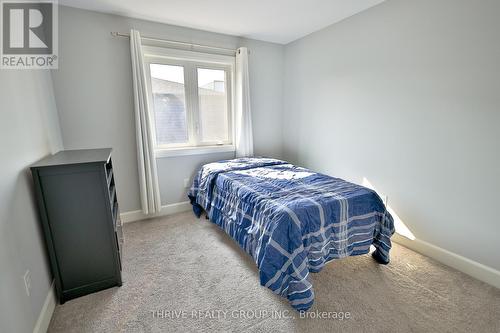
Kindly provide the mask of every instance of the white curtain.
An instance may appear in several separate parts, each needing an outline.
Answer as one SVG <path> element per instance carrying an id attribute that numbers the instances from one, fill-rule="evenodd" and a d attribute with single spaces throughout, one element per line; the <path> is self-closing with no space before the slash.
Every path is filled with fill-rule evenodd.
<path id="1" fill-rule="evenodd" d="M 246 47 L 242 47 L 237 50 L 236 55 L 235 84 L 235 133 L 236 157 L 249 157 L 253 156 L 253 137 L 250 98 L 248 62 L 248 51 Z"/>
<path id="2" fill-rule="evenodd" d="M 139 177 L 141 204 L 143 213 L 147 215 L 159 213 L 161 209 L 161 203 L 158 183 L 156 162 L 154 148 L 154 134 L 152 131 L 152 121 L 149 111 L 149 105 L 146 87 L 146 80 L 140 33 L 132 28 L 130 35 L 130 41 L 132 64 L 134 101 L 135 107 L 135 120 Z"/>

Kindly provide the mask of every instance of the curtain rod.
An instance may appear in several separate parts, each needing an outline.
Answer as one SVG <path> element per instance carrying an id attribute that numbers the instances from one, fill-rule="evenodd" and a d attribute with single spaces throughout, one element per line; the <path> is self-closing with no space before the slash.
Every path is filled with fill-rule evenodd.
<path id="1" fill-rule="evenodd" d="M 206 45 L 196 44 L 185 42 L 180 41 L 163 39 L 152 37 L 145 36 L 141 36 L 141 39 L 144 39 L 153 41 L 164 42 L 174 44 L 182 45 L 192 47 L 196 47 L 208 49 L 218 50 L 235 53 L 239 51 L 237 49 L 233 49 L 218 47 L 210 46 Z M 111 32 L 111 36 L 117 37 L 130 38 L 130 34 L 126 33 L 115 32 Z"/>

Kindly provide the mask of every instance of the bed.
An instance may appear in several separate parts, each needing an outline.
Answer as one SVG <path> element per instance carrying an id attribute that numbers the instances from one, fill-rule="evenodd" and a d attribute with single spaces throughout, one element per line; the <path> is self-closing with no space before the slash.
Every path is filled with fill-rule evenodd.
<path id="1" fill-rule="evenodd" d="M 389 263 L 390 239 L 394 232 L 394 224 L 381 199 L 373 190 L 281 161 L 269 158 L 242 158 L 206 164 L 199 170 L 188 193 L 195 214 L 199 217 L 205 211 L 209 219 L 220 227 L 236 241 L 244 251 L 251 255 L 258 267 L 261 285 L 288 299 L 292 307 L 299 311 L 309 310 L 314 301 L 314 291 L 308 275 L 312 272 L 319 272 L 329 261 L 350 256 L 368 254 L 372 244 L 376 250 L 371 254 L 381 264 Z"/>

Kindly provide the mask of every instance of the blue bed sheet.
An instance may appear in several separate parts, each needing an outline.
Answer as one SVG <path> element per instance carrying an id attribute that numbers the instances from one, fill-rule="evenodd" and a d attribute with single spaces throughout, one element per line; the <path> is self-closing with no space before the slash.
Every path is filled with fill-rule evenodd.
<path id="1" fill-rule="evenodd" d="M 381 199 L 374 191 L 361 186 L 295 166 L 284 161 L 266 158 L 242 158 L 207 164 L 200 169 L 188 194 L 197 217 L 205 210 L 211 221 L 219 226 L 235 240 L 255 261 L 259 270 L 261 284 L 287 299 L 294 308 L 300 311 L 310 309 L 314 300 L 314 292 L 309 276 L 309 272 L 318 272 L 331 260 L 368 253 L 371 244 L 375 246 L 377 254 L 382 261 L 389 262 L 390 238 L 394 232 L 394 224 Z"/>

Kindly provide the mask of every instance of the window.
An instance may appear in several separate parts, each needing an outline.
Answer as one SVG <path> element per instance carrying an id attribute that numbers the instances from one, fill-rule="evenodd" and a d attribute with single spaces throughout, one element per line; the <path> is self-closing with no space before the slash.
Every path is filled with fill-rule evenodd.
<path id="1" fill-rule="evenodd" d="M 234 151 L 232 125 L 232 86 L 234 62 L 234 57 L 213 55 L 186 51 L 145 47 L 145 62 L 150 98 L 150 109 L 153 116 L 156 141 L 156 151 L 165 156 L 216 151 Z"/>
<path id="2" fill-rule="evenodd" d="M 189 141 L 185 96 L 184 73 L 184 68 L 180 66 L 176 66 L 155 64 L 150 65 L 153 102 L 152 108 L 154 112 L 156 136 L 157 146 L 172 144 L 181 144 Z"/>

